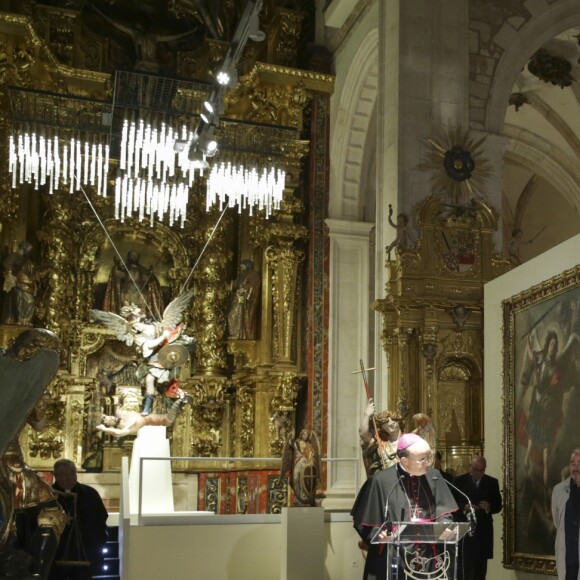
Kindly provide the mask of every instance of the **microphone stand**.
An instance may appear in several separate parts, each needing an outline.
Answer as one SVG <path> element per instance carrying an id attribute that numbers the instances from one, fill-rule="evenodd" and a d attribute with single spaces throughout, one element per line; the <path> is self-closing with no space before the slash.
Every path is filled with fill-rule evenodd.
<path id="1" fill-rule="evenodd" d="M 430 479 L 435 480 L 443 481 L 449 486 L 454 489 L 462 495 L 467 500 L 469 507 L 469 512 L 466 516 L 471 525 L 470 526 L 470 530 L 467 534 L 472 537 L 474 533 L 477 526 L 477 522 L 474 508 L 472 503 L 469 497 L 463 491 L 453 484 L 442 477 L 435 476 Z"/>
<path id="2" fill-rule="evenodd" d="M 467 500 L 469 507 L 469 512 L 466 516 L 468 521 L 470 524 L 470 529 L 467 535 L 473 537 L 477 524 L 474 507 L 470 499 L 465 492 L 464 492 L 456 486 L 444 478 L 442 477 L 435 476 L 431 479 L 435 481 L 442 480 L 450 487 L 454 489 L 462 495 Z M 457 570 L 459 554 L 459 547 L 457 542 L 455 545 L 455 549 L 454 576 L 457 577 Z M 462 569 L 463 567 L 463 563 L 461 563 Z"/>
<path id="3" fill-rule="evenodd" d="M 378 529 L 371 539 L 371 543 L 384 529 L 387 533 L 387 535 L 391 535 L 393 528 L 393 523 L 390 519 L 389 514 L 389 500 L 391 495 L 396 488 L 399 484 L 403 476 L 402 474 L 399 474 L 397 480 L 390 490 L 387 496 L 385 505 L 384 518 L 384 522 Z"/>

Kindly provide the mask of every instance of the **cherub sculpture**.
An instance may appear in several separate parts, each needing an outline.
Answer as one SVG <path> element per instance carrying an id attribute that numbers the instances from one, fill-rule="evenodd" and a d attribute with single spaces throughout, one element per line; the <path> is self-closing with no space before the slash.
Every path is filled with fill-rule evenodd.
<path id="1" fill-rule="evenodd" d="M 297 439 L 290 437 L 287 441 L 282 454 L 282 460 L 280 476 L 290 475 L 290 484 L 294 493 L 294 506 L 316 506 L 316 490 L 321 480 L 321 461 L 318 440 L 316 434 L 308 429 L 303 429 Z"/>
<path id="2" fill-rule="evenodd" d="M 471 315 L 472 311 L 463 304 L 459 304 L 451 308 L 446 309 L 449 315 L 456 326 L 457 330 L 462 331 L 465 324 Z"/>
<path id="3" fill-rule="evenodd" d="M 129 346 L 136 346 L 142 358 L 141 362 L 136 371 L 136 376 L 145 386 L 145 397 L 142 415 L 145 416 L 151 413 L 156 390 L 160 390 L 164 395 L 173 399 L 181 397 L 183 392 L 179 387 L 179 382 L 176 376 L 177 365 L 164 365 L 159 359 L 159 352 L 166 344 L 191 346 L 195 341 L 184 333 L 183 314 L 193 295 L 193 290 L 188 290 L 176 297 L 167 307 L 160 322 L 146 318 L 139 307 L 133 304 L 123 306 L 120 316 L 114 313 L 97 310 L 91 310 L 92 317 L 97 322 L 113 330 L 117 339 L 124 342 Z"/>
<path id="4" fill-rule="evenodd" d="M 128 436 L 137 434 L 140 429 L 145 426 L 171 426 L 182 409 L 184 405 L 191 402 L 191 398 L 185 394 L 174 401 L 167 413 L 163 414 L 157 414 L 151 413 L 145 416 L 125 406 L 125 394 L 121 392 L 121 397 L 114 416 L 107 415 L 103 414 L 101 424 L 96 427 L 97 430 L 112 435 L 120 440 Z"/>
<path id="5" fill-rule="evenodd" d="M 391 253 L 394 248 L 405 248 L 412 245 L 412 240 L 408 230 L 409 220 L 408 216 L 403 213 L 398 213 L 396 223 L 392 220 L 393 212 L 393 208 L 391 204 L 389 204 L 389 208 L 388 221 L 391 226 L 396 229 L 396 238 L 386 247 L 387 259 L 391 261 Z"/>

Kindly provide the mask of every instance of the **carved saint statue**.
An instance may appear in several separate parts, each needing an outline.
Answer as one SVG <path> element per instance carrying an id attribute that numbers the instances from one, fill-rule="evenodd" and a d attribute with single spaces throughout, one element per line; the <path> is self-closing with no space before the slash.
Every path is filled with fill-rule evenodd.
<path id="1" fill-rule="evenodd" d="M 107 284 L 103 306 L 103 310 L 120 314 L 123 307 L 132 304 L 137 305 L 144 313 L 148 306 L 155 317 L 159 316 L 164 308 L 164 302 L 161 285 L 152 267 L 143 266 L 140 262 L 140 254 L 136 251 L 129 251 L 124 265 L 116 260 L 111 270 Z"/>
<path id="2" fill-rule="evenodd" d="M 118 340 L 125 342 L 129 346 L 136 346 L 141 357 L 141 362 L 136 372 L 137 378 L 145 384 L 145 401 L 142 415 L 148 415 L 151 411 L 156 389 L 161 390 L 168 398 L 179 398 L 182 392 L 175 374 L 177 366 L 164 364 L 158 356 L 162 348 L 167 345 L 180 345 L 186 347 L 193 345 L 193 339 L 184 333 L 185 327 L 183 323 L 184 312 L 193 296 L 193 290 L 187 290 L 171 301 L 163 313 L 161 321 L 148 319 L 136 305 L 126 305 L 121 310 L 121 316 L 111 312 L 96 310 L 90 310 L 95 321 L 106 326 L 114 331 Z"/>
<path id="3" fill-rule="evenodd" d="M 371 399 L 365 409 L 359 429 L 362 453 L 367 477 L 371 477 L 378 471 L 388 468 L 398 461 L 396 454 L 398 440 L 402 433 L 402 417 L 397 413 L 387 410 L 375 414 L 375 404 Z"/>
<path id="4" fill-rule="evenodd" d="M 151 413 L 145 416 L 133 410 L 129 407 L 124 407 L 125 395 L 121 393 L 120 399 L 114 416 L 103 415 L 101 424 L 95 428 L 99 431 L 110 434 L 119 439 L 132 435 L 136 435 L 139 430 L 145 426 L 171 426 L 182 409 L 185 404 L 191 403 L 191 397 L 184 394 L 174 401 L 167 413 L 163 414 L 157 414 Z"/>
<path id="5" fill-rule="evenodd" d="M 290 484 L 294 493 L 294 506 L 316 506 L 316 490 L 321 480 L 321 461 L 318 440 L 316 434 L 308 429 L 303 429 L 297 439 L 289 438 L 283 450 L 280 476 L 290 474 Z"/>
<path id="6" fill-rule="evenodd" d="M 26 241 L 20 243 L 17 251 L 9 254 L 3 261 L 4 277 L 3 290 L 6 294 L 3 319 L 5 323 L 25 325 L 30 324 L 34 315 L 37 283 L 37 274 L 32 257 L 33 245 Z"/>
<path id="7" fill-rule="evenodd" d="M 130 36 L 133 42 L 136 55 L 136 62 L 134 70 L 145 73 L 160 73 L 160 65 L 157 44 L 162 43 L 171 42 L 192 34 L 194 30 L 168 35 L 156 34 L 149 30 L 146 30 L 143 24 L 137 21 L 132 27 L 124 24 L 110 17 L 104 13 L 93 3 L 93 7 L 107 22 L 120 31 Z"/>
<path id="8" fill-rule="evenodd" d="M 254 263 L 250 260 L 243 260 L 240 265 L 238 278 L 232 282 L 232 294 L 231 303 L 227 318 L 228 328 L 228 338 L 255 340 L 258 336 L 257 324 L 258 322 L 258 309 L 260 297 L 260 291 L 261 281 L 259 273 L 254 270 Z"/>

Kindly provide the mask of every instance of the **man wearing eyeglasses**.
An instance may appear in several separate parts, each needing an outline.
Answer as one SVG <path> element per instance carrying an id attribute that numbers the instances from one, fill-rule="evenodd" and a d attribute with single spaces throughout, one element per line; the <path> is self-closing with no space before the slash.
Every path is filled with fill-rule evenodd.
<path id="1" fill-rule="evenodd" d="M 373 543 L 373 538 L 379 535 L 382 539 L 387 538 L 393 523 L 400 521 L 422 523 L 437 521 L 452 521 L 452 513 L 458 510 L 457 503 L 439 472 L 431 467 L 433 460 L 432 450 L 427 442 L 419 436 L 411 433 L 400 437 L 397 447 L 397 454 L 400 461 L 387 469 L 378 472 L 367 480 L 359 492 L 351 512 L 354 527 L 370 548 L 366 559 L 363 580 L 383 580 L 387 579 L 388 559 L 388 550 L 386 544 Z M 434 561 L 439 555 L 437 545 L 430 545 L 428 554 L 417 554 L 423 562 Z"/>
<path id="2" fill-rule="evenodd" d="M 555 486 L 552 493 L 551 511 L 556 531 L 555 550 L 558 580 L 576 580 L 580 579 L 579 568 L 579 544 L 580 500 L 580 447 L 572 451 L 570 462 L 570 477 Z"/>
<path id="3" fill-rule="evenodd" d="M 466 580 L 484 580 L 487 572 L 487 560 L 493 558 L 493 522 L 492 515 L 500 512 L 502 508 L 502 499 L 498 480 L 485 474 L 486 468 L 486 461 L 484 457 L 479 455 L 474 455 L 471 460 L 470 471 L 455 479 L 455 486 L 466 495 L 464 497 L 456 495 L 457 502 L 463 507 L 463 515 L 470 514 L 471 507 L 465 500 L 467 495 L 475 511 L 476 525 L 474 534 L 464 538 L 460 555 L 459 578 Z"/>

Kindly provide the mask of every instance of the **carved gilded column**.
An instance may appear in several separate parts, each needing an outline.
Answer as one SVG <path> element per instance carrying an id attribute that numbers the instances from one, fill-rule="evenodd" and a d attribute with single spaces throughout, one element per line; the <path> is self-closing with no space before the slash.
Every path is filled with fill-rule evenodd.
<path id="1" fill-rule="evenodd" d="M 191 388 L 190 393 L 193 398 L 192 426 L 192 451 L 194 456 L 220 456 L 223 445 L 223 420 L 227 402 L 226 383 L 225 377 L 214 378 L 202 377 L 191 380 Z"/>
<path id="2" fill-rule="evenodd" d="M 286 364 L 296 364 L 296 312 L 298 267 L 303 260 L 304 256 L 303 252 L 292 247 L 292 243 L 278 247 L 270 246 L 266 251 L 266 256 L 271 272 L 273 308 L 273 328 L 272 345 L 274 362 Z"/>
<path id="3" fill-rule="evenodd" d="M 410 360 L 410 340 L 414 333 L 414 329 L 410 328 L 398 328 L 399 370 L 399 391 L 397 399 L 397 409 L 404 418 L 410 413 L 412 404 L 413 395 L 410 382 L 410 371 L 411 367 Z"/>
<path id="4" fill-rule="evenodd" d="M 299 288 L 300 266 L 304 259 L 304 252 L 298 247 L 307 237 L 307 230 L 302 226 L 294 223 L 294 217 L 303 212 L 303 204 L 294 195 L 300 183 L 300 161 L 309 149 L 305 142 L 295 142 L 286 153 L 286 184 L 283 203 L 277 221 L 267 229 L 268 243 L 265 254 L 270 274 L 272 306 L 272 360 L 276 363 L 296 365 L 296 349 L 297 311 Z"/>
<path id="5" fill-rule="evenodd" d="M 200 223 L 194 235 L 199 248 L 203 248 L 213 233 L 213 236 L 198 264 L 194 276 L 194 331 L 196 338 L 196 375 L 222 375 L 226 366 L 226 350 L 224 340 L 224 330 L 226 326 L 228 295 L 227 289 L 226 265 L 230 257 L 230 251 L 227 246 L 226 233 L 231 219 L 226 215 L 214 233 L 213 231 L 220 216 L 219 210 L 214 209 L 209 212 L 199 212 Z"/>
<path id="6" fill-rule="evenodd" d="M 435 391 L 434 381 L 435 369 L 435 359 L 438 348 L 437 346 L 438 334 L 437 313 L 435 308 L 431 306 L 425 308 L 423 324 L 420 337 L 420 346 L 422 358 L 422 387 L 420 390 L 420 411 L 430 415 L 435 422 L 437 418 L 433 416 Z"/>
<path id="7" fill-rule="evenodd" d="M 72 226 L 74 213 L 73 203 L 67 194 L 56 194 L 47 198 L 47 204 L 48 208 L 43 221 L 43 227 L 37 236 L 43 245 L 43 256 L 46 266 L 43 279 L 43 284 L 45 291 L 42 302 L 36 305 L 39 307 L 38 316 L 44 326 L 58 334 L 63 339 L 62 332 L 68 325 L 72 318 L 75 301 L 74 290 L 77 282 L 73 273 L 77 254 L 77 244 L 75 232 Z"/>
<path id="8" fill-rule="evenodd" d="M 236 434 L 235 441 L 235 450 L 236 456 L 245 457 L 250 457 L 255 456 L 255 451 L 256 431 L 255 427 L 256 397 L 256 386 L 248 381 L 239 381 L 236 390 L 236 409 L 235 430 Z"/>

